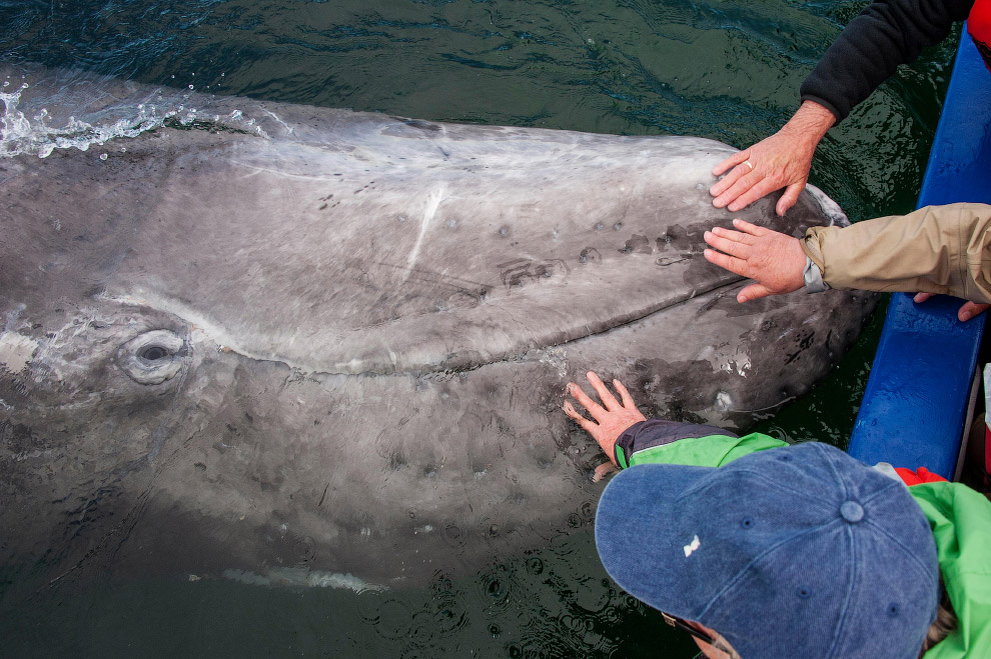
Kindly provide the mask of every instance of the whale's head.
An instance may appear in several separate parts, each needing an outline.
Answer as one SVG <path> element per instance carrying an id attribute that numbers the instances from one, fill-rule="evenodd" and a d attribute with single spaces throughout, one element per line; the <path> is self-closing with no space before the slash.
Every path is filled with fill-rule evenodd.
<path id="1" fill-rule="evenodd" d="M 13 563 L 44 562 L 50 580 L 89 567 L 262 575 L 278 568 L 358 577 L 385 584 L 428 580 L 439 568 L 474 569 L 500 552 L 521 550 L 587 521 L 602 483 L 591 482 L 591 471 L 607 458 L 560 410 L 565 384 L 592 369 L 625 382 L 647 413 L 742 428 L 809 389 L 852 345 L 871 298 L 839 292 L 736 304 L 740 280 L 703 259 L 703 231 L 732 218 L 710 204 L 711 167 L 731 150 L 711 140 L 606 136 L 545 130 L 436 124 L 368 114 L 202 97 L 195 104 L 221 117 L 235 103 L 243 121 L 269 118 L 261 134 L 212 123 L 206 130 L 164 125 L 91 151 L 57 150 L 42 159 L 24 154 L 0 160 L 0 180 L 9 200 L 0 210 L 0 461 L 9 477 L 0 487 L 0 542 Z M 776 217 L 771 199 L 752 206 L 742 217 L 791 234 L 828 221 L 835 209 L 805 193 L 787 218 Z"/>

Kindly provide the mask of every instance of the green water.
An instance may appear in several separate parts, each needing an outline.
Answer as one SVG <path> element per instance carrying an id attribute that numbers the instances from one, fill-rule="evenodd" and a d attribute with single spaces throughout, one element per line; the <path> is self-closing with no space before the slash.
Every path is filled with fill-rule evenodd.
<path id="1" fill-rule="evenodd" d="M 797 106 L 797 89 L 825 48 L 866 2 L 769 0 L 688 2 L 592 0 L 563 2 L 404 0 L 309 2 L 186 1 L 0 2 L 0 58 L 91 70 L 138 81 L 281 101 L 386 112 L 434 120 L 520 125 L 627 134 L 687 134 L 714 138 L 743 147 L 775 131 Z M 679 659 L 695 656 L 690 640 L 664 627 L 657 615 L 616 589 L 599 566 L 592 543 L 590 515 L 577 515 L 570 527 L 525 553 L 456 579 L 440 573 L 428 588 L 362 594 L 326 589 L 299 591 L 242 586 L 227 581 L 176 579 L 118 583 L 112 576 L 84 588 L 61 582 L 36 592 L 22 592 L 23 568 L 0 569 L 0 654 L 6 657 L 667 657 Z M 952 39 L 901 71 L 828 135 L 818 151 L 811 179 L 841 204 L 854 220 L 913 209 L 955 47 Z M 877 314 L 855 349 L 818 389 L 761 426 L 762 430 L 793 440 L 816 439 L 846 445 L 881 324 Z"/>

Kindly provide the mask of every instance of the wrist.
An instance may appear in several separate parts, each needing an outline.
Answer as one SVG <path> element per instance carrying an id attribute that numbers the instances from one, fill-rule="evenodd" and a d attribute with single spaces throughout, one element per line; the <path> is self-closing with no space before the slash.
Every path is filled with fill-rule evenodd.
<path id="1" fill-rule="evenodd" d="M 830 110 L 815 101 L 805 100 L 789 121 L 782 127 L 781 132 L 790 133 L 807 141 L 816 144 L 824 137 L 829 128 L 836 124 L 836 118 Z"/>

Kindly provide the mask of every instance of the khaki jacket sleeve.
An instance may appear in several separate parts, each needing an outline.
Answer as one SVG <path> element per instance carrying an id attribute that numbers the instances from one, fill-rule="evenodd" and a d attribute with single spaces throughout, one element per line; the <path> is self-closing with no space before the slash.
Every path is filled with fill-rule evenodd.
<path id="1" fill-rule="evenodd" d="M 904 216 L 892 216 L 863 221 L 848 227 L 812 227 L 801 242 L 804 251 L 822 272 L 824 281 L 835 289 L 858 289 L 889 292 L 922 292 L 946 294 L 977 302 L 991 303 L 991 205 L 966 203 L 942 206 L 928 206 Z"/>

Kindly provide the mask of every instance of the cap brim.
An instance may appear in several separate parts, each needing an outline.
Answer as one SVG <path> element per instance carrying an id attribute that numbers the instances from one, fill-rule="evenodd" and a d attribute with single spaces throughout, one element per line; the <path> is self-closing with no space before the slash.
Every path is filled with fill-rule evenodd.
<path id="1" fill-rule="evenodd" d="M 600 559 L 610 576 L 628 593 L 654 607 L 680 617 L 692 618 L 692 607 L 683 596 L 691 590 L 689 581 L 694 578 L 690 570 L 683 570 L 686 546 L 690 548 L 693 538 L 685 531 L 679 501 L 685 491 L 713 472 L 715 468 L 664 464 L 644 464 L 623 471 L 614 477 L 602 494 L 598 505 L 595 526 L 595 542 Z"/>

